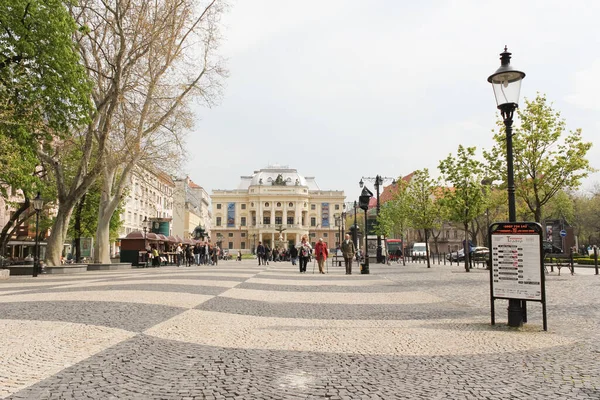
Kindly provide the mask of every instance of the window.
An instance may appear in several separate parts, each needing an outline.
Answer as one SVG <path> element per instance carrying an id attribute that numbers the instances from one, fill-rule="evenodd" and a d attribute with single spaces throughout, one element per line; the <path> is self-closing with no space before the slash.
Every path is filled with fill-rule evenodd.
<path id="1" fill-rule="evenodd" d="M 340 209 L 340 205 L 338 204 L 335 205 L 335 210 L 339 210 Z"/>
<path id="2" fill-rule="evenodd" d="M 448 239 L 450 238 L 450 231 L 448 230 L 446 230 L 445 234 L 445 238 Z"/>
<path id="3" fill-rule="evenodd" d="M 457 239 L 458 237 L 458 231 L 456 230 L 454 230 L 454 239 Z"/>
<path id="4" fill-rule="evenodd" d="M 263 224 L 270 224 L 270 216 L 264 216 L 263 219 Z"/>
<path id="5" fill-rule="evenodd" d="M 316 233 L 312 232 L 311 234 L 310 232 L 310 237 L 316 237 Z"/>
<path id="6" fill-rule="evenodd" d="M 220 210 L 221 208 L 221 204 L 217 204 L 216 206 L 217 207 L 215 208 Z"/>
<path id="7" fill-rule="evenodd" d="M 241 235 L 241 237 L 246 237 L 246 233 L 244 232 L 242 232 Z"/>
<path id="8" fill-rule="evenodd" d="M 246 249 L 246 245 L 245 247 L 246 243 L 244 242 L 242 242 L 241 245 L 241 249 Z"/>
<path id="9" fill-rule="evenodd" d="M 327 238 L 328 237 L 328 233 L 324 232 L 326 233 L 323 233 L 323 237 Z"/>
<path id="10" fill-rule="evenodd" d="M 234 236 L 232 232 L 230 232 L 229 234 L 228 232 L 228 237 L 233 237 Z"/>
<path id="11" fill-rule="evenodd" d="M 233 242 L 228 242 L 228 249 L 231 249 L 229 250 L 233 249 Z"/>
<path id="12" fill-rule="evenodd" d="M 287 224 L 290 225 L 294 224 L 294 217 L 287 217 Z"/>
<path id="13" fill-rule="evenodd" d="M 252 218 L 252 222 L 253 226 L 256 226 L 256 217 L 255 216 Z"/>
<path id="14" fill-rule="evenodd" d="M 288 207 L 293 208 L 294 204 L 291 202 L 289 202 Z"/>
<path id="15" fill-rule="evenodd" d="M 265 207 L 269 207 L 270 206 L 269 202 L 265 202 Z"/>
<path id="16" fill-rule="evenodd" d="M 252 201 L 251 206 L 252 207 L 254 207 L 254 203 Z"/>
<path id="17" fill-rule="evenodd" d="M 316 210 L 316 205 L 315 204 L 311 204 L 311 210 Z"/>
<path id="18" fill-rule="evenodd" d="M 241 223 L 240 221 L 241 226 L 246 226 L 246 217 L 241 217 Z"/>
<path id="19" fill-rule="evenodd" d="M 241 209 L 244 210 L 246 209 L 246 204 L 241 204 Z"/>
<path id="20" fill-rule="evenodd" d="M 312 227 L 316 226 L 316 217 L 311 217 L 311 226 L 314 226 Z"/>
<path id="21" fill-rule="evenodd" d="M 221 217 L 216 217 L 216 226 L 221 226 Z"/>
<path id="22" fill-rule="evenodd" d="M 281 207 L 281 202 L 277 202 L 277 207 Z"/>
<path id="23" fill-rule="evenodd" d="M 275 219 L 275 224 L 280 224 L 278 225 L 282 224 L 282 217 L 280 216 L 276 216 Z"/>

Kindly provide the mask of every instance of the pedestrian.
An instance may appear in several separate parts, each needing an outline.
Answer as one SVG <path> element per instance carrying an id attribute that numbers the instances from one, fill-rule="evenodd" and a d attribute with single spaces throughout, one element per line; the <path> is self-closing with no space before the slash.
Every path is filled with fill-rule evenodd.
<path id="1" fill-rule="evenodd" d="M 312 250 L 311 246 L 307 239 L 306 235 L 302 235 L 301 242 L 298 246 L 299 262 L 299 269 L 300 273 L 306 273 L 307 265 L 309 261 Z"/>
<path id="2" fill-rule="evenodd" d="M 200 264 L 200 259 L 201 249 L 200 242 L 196 242 L 193 249 L 194 260 L 196 265 L 199 266 Z"/>
<path id="3" fill-rule="evenodd" d="M 298 253 L 298 249 L 295 247 L 291 247 L 289 251 L 292 265 L 297 265 Z"/>
<path id="4" fill-rule="evenodd" d="M 265 252 L 264 257 L 266 265 L 269 265 L 269 261 L 271 257 L 272 252 L 268 245 L 265 245 Z"/>
<path id="5" fill-rule="evenodd" d="M 327 245 L 326 244 L 323 240 L 323 238 L 320 238 L 318 242 L 316 243 L 315 248 L 315 255 L 318 265 L 320 274 L 325 274 L 324 267 L 325 264 L 327 259 L 328 253 Z"/>
<path id="6" fill-rule="evenodd" d="M 182 245 L 180 242 L 177 246 L 175 253 L 176 253 L 177 265 L 179 268 L 180 266 L 182 261 L 183 253 Z"/>
<path id="7" fill-rule="evenodd" d="M 213 255 L 212 253 L 213 259 L 213 265 L 218 265 L 218 260 L 220 252 L 220 249 L 218 245 L 216 243 L 215 246 L 213 248 Z"/>
<path id="8" fill-rule="evenodd" d="M 241 250 L 238 250 L 237 259 L 237 261 L 241 261 L 242 259 L 242 254 Z"/>
<path id="9" fill-rule="evenodd" d="M 352 240 L 350 240 L 350 234 L 345 234 L 345 240 L 342 242 L 341 247 L 342 254 L 344 258 L 346 273 L 348 275 L 352 273 L 352 261 L 354 257 L 356 251 L 355 246 Z"/>
<path id="10" fill-rule="evenodd" d="M 160 255 L 156 245 L 152 245 L 152 266 L 155 267 L 160 267 Z"/>
<path id="11" fill-rule="evenodd" d="M 264 264 L 265 247 L 263 246 L 261 241 L 259 241 L 256 251 L 258 261 L 258 265 L 264 265 L 265 263 Z"/>
<path id="12" fill-rule="evenodd" d="M 186 267 L 191 267 L 194 262 L 194 258 L 192 246 L 188 245 L 186 247 L 185 258 L 186 256 Z"/>

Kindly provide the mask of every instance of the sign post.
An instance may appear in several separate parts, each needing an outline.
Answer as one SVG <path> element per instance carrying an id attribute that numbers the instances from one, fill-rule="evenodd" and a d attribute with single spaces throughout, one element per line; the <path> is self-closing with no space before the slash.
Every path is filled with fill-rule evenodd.
<path id="1" fill-rule="evenodd" d="M 495 299 L 502 299 L 528 301 L 537 301 L 542 303 L 543 319 L 543 329 L 547 332 L 547 322 L 545 288 L 545 277 L 543 267 L 542 226 L 534 222 L 510 222 L 508 223 L 494 223 L 489 228 L 490 266 L 491 324 L 495 325 L 495 310 L 494 303 Z"/>

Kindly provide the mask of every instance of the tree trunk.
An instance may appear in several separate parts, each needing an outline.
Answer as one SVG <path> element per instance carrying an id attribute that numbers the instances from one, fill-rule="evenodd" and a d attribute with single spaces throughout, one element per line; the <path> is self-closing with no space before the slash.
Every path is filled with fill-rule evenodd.
<path id="1" fill-rule="evenodd" d="M 73 200 L 69 200 L 68 202 L 59 203 L 58 212 L 51 230 L 51 234 L 47 240 L 47 248 L 46 250 L 45 261 L 48 266 L 57 266 L 61 265 L 61 258 L 64 242 L 66 238 L 70 219 L 75 204 Z"/>
<path id="2" fill-rule="evenodd" d="M 81 216 L 82 210 L 84 206 L 85 200 L 86 195 L 84 194 L 78 203 L 75 212 L 74 230 L 75 254 L 75 262 L 78 263 L 81 261 Z"/>
<path id="3" fill-rule="evenodd" d="M 0 247 L 2 250 L 1 256 L 6 256 L 6 247 L 10 238 L 10 237 L 18 226 L 16 223 L 19 221 L 19 217 L 28 210 L 30 206 L 30 202 L 29 198 L 25 198 L 25 200 L 13 214 L 0 233 Z"/>
<path id="4" fill-rule="evenodd" d="M 94 263 L 111 264 L 110 255 L 110 222 L 114 209 L 112 211 L 104 209 L 101 205 L 99 209 L 98 218 L 98 224 L 96 234 L 96 240 L 94 244 Z"/>
<path id="5" fill-rule="evenodd" d="M 464 223 L 465 241 L 464 247 L 465 261 L 465 268 L 466 272 L 470 272 L 469 255 L 470 246 L 469 245 L 469 240 L 468 223 Z"/>
<path id="6" fill-rule="evenodd" d="M 426 229 L 425 228 L 424 232 L 426 248 L 426 254 L 427 264 L 427 268 L 429 268 L 431 267 L 430 262 L 429 252 L 428 235 L 428 230 Z"/>

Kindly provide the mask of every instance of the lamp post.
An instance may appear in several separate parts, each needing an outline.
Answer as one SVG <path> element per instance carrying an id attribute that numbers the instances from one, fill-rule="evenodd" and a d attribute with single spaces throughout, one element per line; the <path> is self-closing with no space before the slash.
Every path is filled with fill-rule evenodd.
<path id="1" fill-rule="evenodd" d="M 364 248 L 365 258 L 364 264 L 362 266 L 361 270 L 361 274 L 370 274 L 369 267 L 368 245 L 367 230 L 367 212 L 369 205 L 370 200 L 373 196 L 373 194 L 368 188 L 364 187 L 361 194 L 359 198 L 359 204 L 360 208 L 364 210 L 365 216 L 365 232 L 364 236 L 365 240 L 365 244 Z"/>
<path id="2" fill-rule="evenodd" d="M 35 254 L 33 268 L 32 276 L 37 277 L 39 269 L 39 216 L 40 212 L 43 208 L 43 200 L 40 195 L 40 192 L 38 192 L 36 197 L 33 200 L 33 206 L 36 212 L 36 223 L 35 246 Z"/>
<path id="3" fill-rule="evenodd" d="M 341 229 L 340 231 L 341 224 L 340 226 L 341 218 L 339 215 L 340 214 L 336 214 L 334 218 L 335 218 L 335 222 L 338 228 L 338 240 L 335 244 L 337 248 L 338 242 L 340 243 L 341 243 L 341 239 L 340 235 Z"/>
<path id="4" fill-rule="evenodd" d="M 354 201 L 353 207 L 354 209 L 354 223 L 353 228 L 354 226 L 353 233 L 353 241 L 356 249 L 358 249 L 358 241 L 357 243 L 358 234 L 357 215 L 357 208 L 358 206 L 357 201 Z"/>
<path id="5" fill-rule="evenodd" d="M 376 210 L 377 218 L 379 218 L 380 210 L 380 188 L 383 184 L 385 180 L 392 180 L 392 184 L 395 184 L 396 182 L 394 178 L 387 177 L 383 177 L 377 174 L 376 177 L 362 177 L 359 183 L 359 185 L 362 189 L 364 185 L 364 180 L 369 180 L 374 181 L 374 185 L 376 190 L 376 197 L 377 201 Z M 377 263 L 384 263 L 383 251 L 381 241 L 381 235 L 377 234 Z M 365 222 L 365 236 L 367 236 L 367 232 L 366 219 Z"/>
<path id="6" fill-rule="evenodd" d="M 497 106 L 501 113 L 505 127 L 506 135 L 507 171 L 507 183 L 509 218 L 509 222 L 516 222 L 516 208 L 514 178 L 513 161 L 512 136 L 512 128 L 514 112 L 518 106 L 521 83 L 526 73 L 513 69 L 510 64 L 511 54 L 505 45 L 504 51 L 500 55 L 501 65 L 493 74 L 488 77 L 488 82 L 492 84 L 496 100 Z M 524 311 L 520 300 L 516 299 L 509 299 L 508 316 L 508 325 L 512 327 L 517 327 L 522 326 Z"/>

